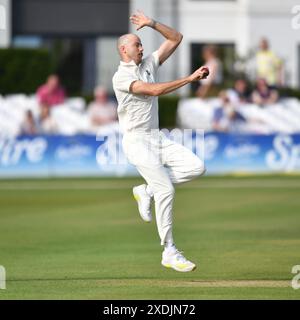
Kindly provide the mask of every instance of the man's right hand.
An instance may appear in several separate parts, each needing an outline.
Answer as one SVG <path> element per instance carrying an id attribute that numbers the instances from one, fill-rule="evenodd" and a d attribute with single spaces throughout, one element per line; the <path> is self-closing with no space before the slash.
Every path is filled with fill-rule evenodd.
<path id="1" fill-rule="evenodd" d="M 153 22 L 153 20 L 145 15 L 142 11 L 138 10 L 136 13 L 131 15 L 130 17 L 130 21 L 137 26 L 136 29 L 137 30 L 139 30 L 145 26 L 151 26 Z"/>
<path id="2" fill-rule="evenodd" d="M 208 75 L 207 70 L 208 72 L 208 68 L 203 66 L 198 69 L 192 74 L 189 77 L 190 82 L 193 82 L 198 81 L 202 79 L 206 79 Z"/>

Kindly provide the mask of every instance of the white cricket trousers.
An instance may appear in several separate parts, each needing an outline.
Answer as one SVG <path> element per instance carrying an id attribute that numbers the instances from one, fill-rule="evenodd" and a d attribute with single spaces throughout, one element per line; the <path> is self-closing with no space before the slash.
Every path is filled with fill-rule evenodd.
<path id="1" fill-rule="evenodd" d="M 156 133 L 151 132 L 147 133 L 143 132 L 125 133 L 122 142 L 124 152 L 130 163 L 134 165 L 150 187 L 154 195 L 156 217 L 156 221 L 159 235 L 161 240 L 161 245 L 168 243 L 173 243 L 172 226 L 172 211 L 174 195 L 175 191 L 173 185 L 189 181 L 201 175 L 205 172 L 204 163 L 191 151 L 182 145 L 169 140 L 163 133 L 157 130 Z"/>

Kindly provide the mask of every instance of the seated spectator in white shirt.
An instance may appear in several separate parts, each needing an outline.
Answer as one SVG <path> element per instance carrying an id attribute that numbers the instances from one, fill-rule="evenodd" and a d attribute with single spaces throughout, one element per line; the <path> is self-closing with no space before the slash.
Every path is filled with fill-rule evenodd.
<path id="1" fill-rule="evenodd" d="M 237 108 L 241 105 L 247 103 L 251 101 L 251 93 L 248 87 L 246 80 L 242 79 L 237 79 L 234 84 L 234 88 L 228 90 L 227 93 L 229 99 L 232 104 Z"/>
<path id="2" fill-rule="evenodd" d="M 252 99 L 253 103 L 258 105 L 260 106 L 264 106 L 273 104 L 277 102 L 279 97 L 278 92 L 276 89 L 272 89 L 267 83 L 265 79 L 261 78 L 258 78 L 256 82 L 256 86 L 252 94 Z"/>
<path id="3" fill-rule="evenodd" d="M 38 133 L 38 130 L 36 121 L 31 110 L 27 110 L 25 114 L 24 120 L 22 121 L 19 134 L 24 135 L 34 135 Z"/>
<path id="4" fill-rule="evenodd" d="M 236 111 L 233 105 L 230 101 L 225 91 L 221 91 L 219 94 L 220 102 L 220 106 L 215 109 L 213 117 L 213 122 L 212 126 L 215 131 L 224 132 L 240 132 L 240 126 L 247 120 L 237 111 Z"/>
<path id="5" fill-rule="evenodd" d="M 91 127 L 95 128 L 115 122 L 117 119 L 117 107 L 115 103 L 109 101 L 107 91 L 104 87 L 100 86 L 95 89 L 94 94 L 94 101 L 91 102 L 88 107 L 88 113 L 90 121 Z"/>
<path id="6" fill-rule="evenodd" d="M 45 134 L 54 134 L 58 133 L 58 129 L 56 121 L 51 117 L 51 115 L 50 110 L 48 106 L 43 106 L 42 104 L 39 120 L 39 129 L 40 133 Z"/>

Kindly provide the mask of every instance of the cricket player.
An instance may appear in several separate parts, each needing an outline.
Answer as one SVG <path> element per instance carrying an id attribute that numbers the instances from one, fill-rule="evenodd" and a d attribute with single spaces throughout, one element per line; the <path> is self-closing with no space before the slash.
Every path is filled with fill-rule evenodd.
<path id="1" fill-rule="evenodd" d="M 183 38 L 182 34 L 171 28 L 148 17 L 143 12 L 139 11 L 130 17 L 130 21 L 135 25 L 137 30 L 147 26 L 160 33 L 166 39 L 157 50 L 143 59 L 143 48 L 140 38 L 134 34 L 124 34 L 118 40 L 118 50 L 121 60 L 117 71 L 113 77 L 113 87 L 118 103 L 118 115 L 123 137 L 122 143 L 124 152 L 130 163 L 134 165 L 147 183 L 133 188 L 133 195 L 137 202 L 140 215 L 144 221 L 148 222 L 152 221 L 151 206 L 151 201 L 154 200 L 157 226 L 161 244 L 164 248 L 162 255 L 162 265 L 180 272 L 188 272 L 195 269 L 196 265 L 185 258 L 175 245 L 172 233 L 172 209 L 174 197 L 174 184 L 186 182 L 203 174 L 205 170 L 203 162 L 187 148 L 170 140 L 159 130 L 158 111 L 158 96 L 169 93 L 189 83 L 203 79 L 208 75 L 208 69 L 204 67 L 199 68 L 192 75 L 173 81 L 161 83 L 157 83 L 157 73 L 159 66 L 163 64 L 179 45 Z"/>

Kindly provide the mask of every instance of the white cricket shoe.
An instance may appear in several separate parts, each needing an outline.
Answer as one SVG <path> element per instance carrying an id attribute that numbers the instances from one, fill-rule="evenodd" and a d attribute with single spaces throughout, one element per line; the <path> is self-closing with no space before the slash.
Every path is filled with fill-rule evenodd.
<path id="1" fill-rule="evenodd" d="M 182 272 L 188 272 L 192 271 L 196 269 L 196 265 L 190 261 L 185 258 L 182 254 L 183 253 L 179 251 L 174 247 L 175 248 L 165 249 L 162 254 L 162 262 L 161 260 L 162 265 L 168 268 L 171 268 L 177 271 Z"/>
<path id="2" fill-rule="evenodd" d="M 146 188 L 147 187 L 144 183 L 143 185 L 137 186 L 133 188 L 133 195 L 138 204 L 138 208 L 141 218 L 146 222 L 150 222 L 152 221 L 151 204 L 151 196 L 147 193 Z"/>

